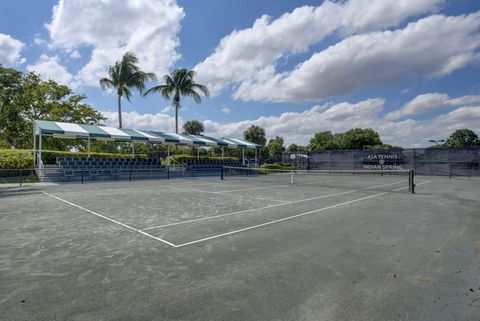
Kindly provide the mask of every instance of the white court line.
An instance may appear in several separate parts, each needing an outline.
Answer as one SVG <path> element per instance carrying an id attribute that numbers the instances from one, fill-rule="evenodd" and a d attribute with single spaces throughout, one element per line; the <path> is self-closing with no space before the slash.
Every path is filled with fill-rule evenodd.
<path id="1" fill-rule="evenodd" d="M 207 186 L 218 186 L 218 181 L 214 181 L 210 183 L 190 184 L 187 185 L 183 184 L 175 184 L 171 185 L 167 184 L 163 184 L 160 186 L 156 185 L 148 185 L 146 188 L 150 191 L 159 190 L 159 189 L 163 190 L 169 187 L 181 188 L 183 187 L 190 188 L 188 187 Z M 119 184 L 115 187 L 107 188 L 102 188 L 101 191 L 115 191 L 122 190 L 137 189 L 140 187 L 133 185 L 128 186 L 127 184 L 135 183 L 139 181 L 128 182 L 129 181 L 122 181 L 126 185 Z M 83 193 L 86 191 L 84 190 L 77 191 L 79 190 L 71 191 L 71 190 L 67 193 Z M 245 186 L 245 184 L 230 184 L 230 186 Z M 178 179 L 169 179 L 171 180 L 166 180 L 162 182 L 172 182 Z M 105 182 L 105 184 L 109 184 L 112 182 Z M 144 183 L 146 181 L 140 181 L 140 182 Z M 96 183 L 99 184 L 104 184 L 102 183 Z"/>
<path id="2" fill-rule="evenodd" d="M 181 244 L 176 245 L 177 248 L 209 240 L 221 237 L 238 233 L 257 228 L 277 223 L 308 215 L 334 208 L 345 205 L 376 197 L 384 195 L 388 193 L 388 192 L 381 193 L 353 200 L 326 207 L 315 210 L 302 213 L 284 218 L 264 223 L 233 231 L 216 235 L 201 239 Z"/>
<path id="3" fill-rule="evenodd" d="M 87 209 L 78 205 L 51 194 L 44 191 L 42 191 L 42 193 L 65 203 L 89 213 L 107 220 L 124 227 L 128 229 L 132 230 L 143 235 L 164 243 L 173 247 L 176 247 L 176 245 L 163 239 L 156 237 L 145 232 L 141 230 L 137 229 L 125 224 L 115 220 L 103 215 Z"/>
<path id="4" fill-rule="evenodd" d="M 173 223 L 156 226 L 150 227 L 143 229 L 144 230 L 156 229 L 166 227 L 185 224 L 190 223 L 212 219 L 222 217 L 234 215 L 252 211 L 256 211 L 266 209 L 292 204 L 308 201 L 345 194 L 347 194 L 359 191 L 360 190 L 353 190 L 349 191 L 343 192 L 338 193 L 330 194 L 312 198 L 286 202 L 279 204 L 271 205 L 263 207 L 258 208 L 254 208 L 240 211 L 212 216 L 201 218 L 189 220 Z"/>
<path id="5" fill-rule="evenodd" d="M 271 205 L 263 207 L 245 210 L 229 213 L 216 215 L 208 217 L 201 218 L 172 223 L 145 228 L 144 230 L 156 229 L 161 228 L 172 226 L 185 224 L 192 223 L 200 221 L 208 220 L 221 217 L 240 214 L 247 212 L 266 209 L 280 206 L 298 203 L 308 201 L 329 197 L 334 196 L 342 195 L 360 191 L 360 189 L 355 189 L 357 190 L 352 190 L 344 192 L 337 193 L 325 195 L 317 197 L 299 200 L 294 201 L 284 202 L 280 204 Z M 371 188 L 381 187 L 384 185 L 379 185 L 375 186 L 368 187 Z M 211 193 L 216 193 L 215 191 Z"/>
<path id="6" fill-rule="evenodd" d="M 424 184 L 431 183 L 431 181 L 423 181 L 425 182 L 416 183 L 415 186 L 423 185 Z M 394 191 L 398 191 L 409 188 L 409 186 L 405 187 L 403 187 L 398 189 L 392 190 Z"/>

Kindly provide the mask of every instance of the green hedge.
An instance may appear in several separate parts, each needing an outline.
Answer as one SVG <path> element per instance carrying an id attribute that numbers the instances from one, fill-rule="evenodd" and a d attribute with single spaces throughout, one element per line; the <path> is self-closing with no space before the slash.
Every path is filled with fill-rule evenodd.
<path id="1" fill-rule="evenodd" d="M 169 160 L 167 157 L 167 163 L 170 163 L 170 159 L 179 163 L 186 162 L 184 161 L 191 160 L 196 160 L 197 158 L 196 156 L 186 155 L 172 155 Z M 200 160 L 207 161 L 222 160 L 222 157 L 220 157 L 214 156 L 216 157 L 208 156 L 200 156 Z M 239 157 L 224 157 L 223 160 L 226 161 L 239 161 Z"/>
<path id="2" fill-rule="evenodd" d="M 34 164 L 33 157 L 33 152 L 30 150 L 3 149 L 2 149 L 0 152 L 0 169 L 29 169 L 33 168 Z"/>
<path id="3" fill-rule="evenodd" d="M 271 169 L 278 169 L 293 170 L 294 168 L 293 166 L 287 163 L 275 163 L 271 164 L 264 164 L 260 166 L 260 168 Z"/>
<path id="4" fill-rule="evenodd" d="M 34 167 L 33 156 L 33 150 L 9 149 L 0 149 L 0 169 L 19 169 L 32 168 Z M 56 157 L 87 157 L 89 153 L 83 152 L 78 152 L 74 153 L 70 152 L 44 150 L 46 151 L 42 151 L 42 160 L 44 164 L 56 164 Z M 90 153 L 90 157 L 103 158 L 131 158 L 131 154 L 121 154 L 99 153 Z M 136 158 L 146 158 L 146 155 L 135 155 Z"/>
<path id="5" fill-rule="evenodd" d="M 132 158 L 132 154 L 122 154 L 102 153 L 98 153 L 92 152 L 89 154 L 86 152 L 77 152 L 73 153 L 71 152 L 55 151 L 51 151 L 47 150 L 42 152 L 42 160 L 44 164 L 56 164 L 56 157 L 83 157 L 85 158 L 89 156 L 93 158 Z M 147 158 L 147 155 L 135 155 L 135 158 Z"/>

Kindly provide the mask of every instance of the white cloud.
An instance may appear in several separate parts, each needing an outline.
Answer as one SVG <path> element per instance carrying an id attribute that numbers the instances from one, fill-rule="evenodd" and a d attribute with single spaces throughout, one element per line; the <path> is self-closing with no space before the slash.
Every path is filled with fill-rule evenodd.
<path id="1" fill-rule="evenodd" d="M 179 42 L 177 35 L 180 29 L 180 22 L 184 15 L 183 9 L 178 6 L 174 0 L 128 0 L 120 2 L 112 0 L 84 0 L 72 1 L 60 0 L 54 8 L 51 22 L 45 25 L 50 32 L 51 46 L 71 52 L 80 47 L 87 47 L 92 49 L 90 60 L 79 72 L 77 76 L 79 82 L 86 85 L 98 85 L 98 79 L 106 75 L 107 67 L 119 59 L 127 51 L 134 51 L 140 59 L 140 65 L 144 70 L 161 74 L 165 73 L 170 66 L 179 59 L 180 55 L 176 52 Z"/>
<path id="2" fill-rule="evenodd" d="M 459 108 L 429 120 L 421 121 L 409 119 L 398 121 L 389 120 L 381 116 L 385 103 L 384 99 L 376 98 L 353 103 L 344 102 L 333 105 L 328 104 L 315 106 L 303 112 L 287 112 L 277 116 L 261 117 L 257 119 L 234 122 L 220 122 L 209 120 L 203 121 L 207 135 L 222 137 L 242 137 L 244 132 L 250 125 L 255 124 L 265 128 L 269 138 L 277 136 L 285 137 L 285 143 L 307 144 L 315 132 L 330 130 L 334 132 L 343 132 L 352 128 L 372 128 L 379 132 L 383 142 L 406 147 L 420 147 L 428 145 L 428 139 L 445 138 L 458 128 L 469 128 L 480 133 L 480 105 Z M 123 113 L 125 128 L 151 129 L 174 132 L 174 117 L 169 116 L 161 113 L 140 115 L 136 112 Z M 106 123 L 116 126 L 117 122 L 117 114 L 113 112 L 104 113 L 110 120 Z"/>
<path id="3" fill-rule="evenodd" d="M 69 57 L 73 59 L 77 59 L 81 58 L 81 55 L 79 51 L 78 50 L 74 50 L 70 53 Z"/>
<path id="4" fill-rule="evenodd" d="M 47 43 L 47 41 L 45 39 L 41 38 L 39 34 L 36 34 L 33 41 L 34 43 L 35 44 L 41 46 Z"/>
<path id="5" fill-rule="evenodd" d="M 73 79 L 73 75 L 67 71 L 65 67 L 61 64 L 59 56 L 53 56 L 41 55 L 38 61 L 34 64 L 28 65 L 26 69 L 29 71 L 33 71 L 39 74 L 42 78 L 46 80 L 51 79 L 56 81 L 61 84 L 71 87 L 75 88 L 76 85 Z"/>
<path id="6" fill-rule="evenodd" d="M 480 104 L 480 95 L 470 95 L 452 99 L 447 94 L 437 93 L 425 93 L 427 94 L 418 95 L 399 109 L 386 115 L 386 118 L 393 120 L 398 119 L 403 116 L 423 114 L 448 107 L 457 106 L 463 106 L 475 104 Z"/>
<path id="7" fill-rule="evenodd" d="M 0 64 L 8 66 L 15 66 L 23 63 L 27 60 L 21 57 L 21 52 L 25 45 L 24 43 L 14 38 L 9 35 L 3 34 L 0 33 Z"/>
<path id="8" fill-rule="evenodd" d="M 168 107 L 164 107 L 161 111 L 163 113 L 168 113 L 172 111 L 173 110 L 172 106 L 166 106 Z"/>
<path id="9" fill-rule="evenodd" d="M 395 26 L 408 17 L 428 12 L 434 12 L 445 0 L 350 0 L 342 2 L 323 1 L 322 5 L 316 7 L 306 6 L 300 7 L 274 20 L 265 15 L 257 19 L 251 28 L 235 31 L 223 38 L 213 54 L 195 67 L 200 81 L 208 85 L 213 94 L 217 94 L 228 85 L 247 80 L 266 69 L 272 69 L 275 62 L 282 57 L 307 51 L 310 46 L 320 42 L 327 36 L 337 31 L 345 35 L 382 29 L 391 26 Z"/>
<path id="10" fill-rule="evenodd" d="M 168 115 L 163 113 L 149 114 L 140 114 L 135 111 L 130 112 L 122 112 L 122 119 L 123 127 L 127 128 L 143 130 L 152 130 L 170 132 L 175 132 L 175 121 L 174 117 Z M 116 127 L 118 126 L 118 112 L 101 112 L 107 119 L 105 124 L 109 126 Z M 183 122 L 181 118 L 179 118 L 179 127 L 181 128 Z"/>
<path id="11" fill-rule="evenodd" d="M 466 16 L 448 17 L 439 15 L 431 16 L 409 24 L 403 29 L 352 36 L 314 55 L 290 72 L 276 74 L 272 68 L 265 74 L 261 74 L 254 80 L 244 81 L 235 93 L 234 98 L 245 100 L 284 102 L 293 102 L 319 100 L 338 95 L 345 94 L 354 90 L 370 86 L 391 83 L 417 76 L 434 77 L 443 75 L 478 60 L 480 56 L 475 52 L 480 46 L 480 12 Z"/>
<path id="12" fill-rule="evenodd" d="M 227 107 L 225 107 L 220 110 L 225 114 L 229 114 L 231 113 L 231 109 Z"/>

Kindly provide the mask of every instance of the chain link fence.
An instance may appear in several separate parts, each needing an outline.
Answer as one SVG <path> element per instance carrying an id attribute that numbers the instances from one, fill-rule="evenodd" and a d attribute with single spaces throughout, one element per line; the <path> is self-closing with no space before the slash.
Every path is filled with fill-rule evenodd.
<path id="1" fill-rule="evenodd" d="M 295 153 L 284 153 L 282 156 L 282 162 L 290 163 L 297 169 L 344 170 L 415 170 L 416 174 L 423 175 L 464 176 L 480 176 L 480 171 L 479 167 L 480 159 L 480 147 L 473 147 L 471 148 L 425 148 L 374 150 L 341 150 L 331 151 Z"/>

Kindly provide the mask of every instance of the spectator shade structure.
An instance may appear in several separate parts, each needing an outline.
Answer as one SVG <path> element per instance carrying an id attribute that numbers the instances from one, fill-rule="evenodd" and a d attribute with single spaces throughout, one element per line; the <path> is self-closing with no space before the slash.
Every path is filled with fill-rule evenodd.
<path id="1" fill-rule="evenodd" d="M 41 141 L 41 136 L 49 136 L 58 138 L 73 139 L 86 139 L 89 143 L 93 140 L 114 141 L 119 142 L 144 143 L 178 145 L 204 147 L 236 148 L 241 149 L 251 148 L 256 150 L 262 147 L 260 145 L 238 138 L 227 138 L 223 137 L 217 138 L 207 136 L 167 133 L 160 131 L 149 131 L 101 126 L 70 123 L 39 120 L 34 120 L 34 155 L 36 163 L 41 159 L 41 152 L 42 148 Z"/>

